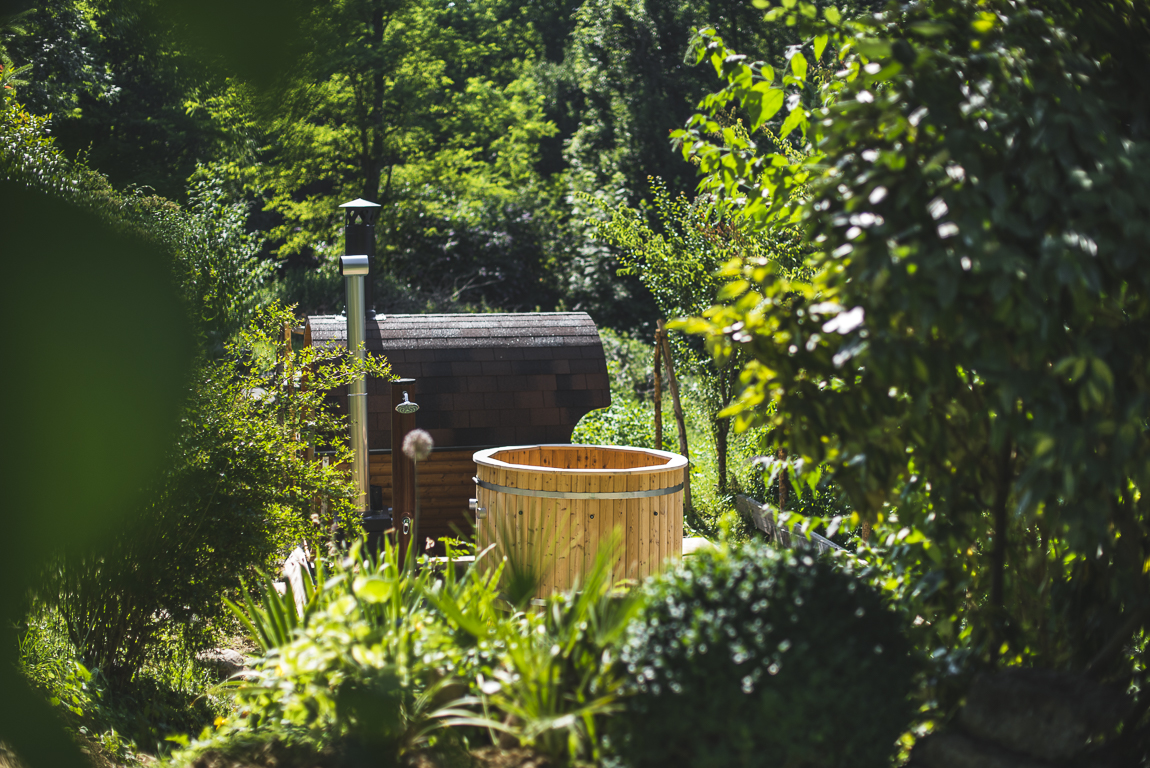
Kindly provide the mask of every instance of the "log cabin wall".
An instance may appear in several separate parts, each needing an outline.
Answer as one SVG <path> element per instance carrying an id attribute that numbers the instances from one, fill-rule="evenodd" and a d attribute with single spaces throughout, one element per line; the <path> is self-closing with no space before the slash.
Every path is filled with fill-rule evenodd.
<path id="1" fill-rule="evenodd" d="M 431 457 L 420 465 L 421 539 L 474 534 L 467 500 L 475 495 L 473 452 L 485 448 L 546 443 L 569 443 L 572 430 L 585 413 L 611 404 L 604 351 L 595 324 L 586 313 L 445 314 L 441 315 L 379 315 L 367 322 L 367 352 L 387 357 L 396 376 L 415 379 L 410 396 L 421 407 L 415 415 L 416 427 L 430 432 L 437 446 Z M 383 487 L 384 507 L 391 506 L 391 383 L 368 378 L 369 471 L 371 484 Z M 310 316 L 313 344 L 346 346 L 346 319 L 342 316 Z M 332 392 L 333 406 L 346 413 L 346 390 Z"/>

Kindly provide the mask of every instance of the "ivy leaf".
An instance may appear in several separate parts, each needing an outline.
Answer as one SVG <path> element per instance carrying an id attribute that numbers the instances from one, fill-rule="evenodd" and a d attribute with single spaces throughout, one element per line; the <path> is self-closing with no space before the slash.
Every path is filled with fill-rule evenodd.
<path id="1" fill-rule="evenodd" d="M 749 282 L 743 280 L 739 280 L 724 285 L 720 290 L 717 297 L 719 301 L 727 301 L 739 297 L 751 287 Z"/>
<path id="2" fill-rule="evenodd" d="M 374 576 L 358 578 L 353 586 L 356 596 L 368 603 L 382 603 L 387 601 L 391 595 L 392 585 L 384 579 Z"/>

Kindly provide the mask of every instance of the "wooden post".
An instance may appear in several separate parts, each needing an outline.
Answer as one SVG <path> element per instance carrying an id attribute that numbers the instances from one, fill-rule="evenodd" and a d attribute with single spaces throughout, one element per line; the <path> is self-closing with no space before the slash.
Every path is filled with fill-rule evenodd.
<path id="1" fill-rule="evenodd" d="M 663 442 L 662 408 L 661 373 L 660 369 L 661 359 L 662 328 L 657 328 L 655 336 L 654 365 L 654 399 L 655 449 L 662 450 Z"/>
<path id="2" fill-rule="evenodd" d="M 302 328 L 303 345 L 306 349 L 312 347 L 312 331 L 310 325 L 310 318 L 305 316 Z M 309 461 L 314 460 L 315 456 L 315 450 L 314 445 L 309 444 L 306 450 L 306 456 Z M 303 379 L 303 387 L 306 388 L 308 379 L 306 373 Z M 311 373 L 310 369 L 307 373 Z"/>
<path id="3" fill-rule="evenodd" d="M 784 449 L 779 452 L 779 458 L 783 465 L 779 473 L 778 502 L 780 513 L 784 510 L 788 499 L 789 483 L 787 476 L 786 467 L 785 463 L 788 455 Z"/>
<path id="4" fill-rule="evenodd" d="M 404 437 L 415 428 L 415 413 L 405 414 L 396 411 L 395 406 L 403 401 L 403 392 L 407 392 L 410 399 L 414 401 L 416 379 L 399 379 L 391 383 L 391 407 L 392 519 L 396 532 L 399 562 L 404 564 L 408 546 L 412 540 L 415 506 L 415 463 L 406 457 L 402 450 Z M 404 522 L 407 518 L 406 535 Z"/>
<path id="5" fill-rule="evenodd" d="M 678 430 L 680 452 L 688 461 L 684 476 L 684 505 L 687 510 L 693 509 L 691 496 L 690 481 L 690 466 L 688 446 L 684 420 L 676 377 L 674 370 L 674 364 L 663 320 L 659 320 L 657 324 L 668 378 Z"/>

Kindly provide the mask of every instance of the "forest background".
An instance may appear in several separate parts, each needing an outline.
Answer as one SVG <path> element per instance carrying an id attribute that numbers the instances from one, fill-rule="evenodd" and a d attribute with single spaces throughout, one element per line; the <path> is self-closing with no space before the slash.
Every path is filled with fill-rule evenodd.
<path id="1" fill-rule="evenodd" d="M 209 641 L 187 635 L 187 626 L 221 618 L 220 594 L 271 560 L 308 521 L 298 502 L 325 488 L 338 495 L 342 477 L 291 461 L 294 443 L 328 427 L 298 422 L 302 404 L 251 404 L 243 395 L 276 368 L 269 341 L 282 317 L 255 311 L 277 301 L 301 314 L 341 311 L 342 202 L 361 196 L 379 202 L 375 307 L 383 312 L 587 310 L 606 332 L 620 382 L 642 387 L 648 372 L 628 334 L 650 336 L 656 318 L 702 310 L 714 299 L 713 280 L 690 307 L 662 302 L 627 261 L 628 247 L 605 228 L 614 213 L 637 218 L 650 233 L 688 222 L 689 210 L 656 207 L 694 189 L 696 171 L 672 146 L 669 134 L 690 116 L 715 77 L 691 59 L 693 30 L 713 23 L 734 41 L 785 62 L 787 29 L 763 23 L 762 10 L 748 3 L 534 2 L 427 2 L 423 0 L 283 4 L 274 15 L 212 1 L 190 9 L 158 2 L 115 0 L 5 5 L 0 17 L 4 174 L 56 196 L 5 198 L 12 252 L 36 251 L 38 238 L 71 230 L 86 247 L 53 266 L 69 274 L 63 304 L 99 306 L 104 327 L 137 328 L 145 315 L 148 358 L 101 343 L 50 361 L 42 353 L 68 332 L 61 314 L 21 342 L 20 354 L 67 391 L 76 370 L 99 371 L 100 385 L 57 411 L 56 427 L 30 419 L 12 427 L 36 444 L 57 430 L 73 435 L 69 455 L 94 456 L 63 487 L 35 457 L 52 455 L 51 441 L 14 459 L 28 491 L 12 503 L 25 514 L 8 520 L 36 543 L 4 566 L 54 608 L 17 625 L 25 668 L 81 733 L 100 733 L 101 748 L 118 753 L 207 716 L 198 681 L 162 658 Z M 627 398 L 596 438 L 638 444 L 651 441 L 649 418 Z M 12 733 L 36 733 L 38 714 L 32 699 L 14 696 L 4 716 Z M 10 401 L 47 403 L 59 389 L 19 380 Z M 3 598 L 3 616 L 27 617 L 26 596 L 18 588 Z M 175 449 L 168 446 L 172 393 L 185 392 Z M 8 310 L 32 315 L 32 292 L 5 293 Z M 45 582 L 33 576 L 63 548 L 70 560 Z M 686 263 L 688 278 L 705 278 L 719 262 Z M 251 509 L 260 509 L 278 533 L 253 529 Z M 142 483 L 154 493 L 143 506 L 126 490 Z M 103 224 L 57 204 L 66 199 L 97 215 Z M 174 265 L 176 293 L 156 290 Z M 6 282 L 13 289 L 36 278 L 19 270 Z M 32 492 L 45 484 L 57 485 L 55 503 Z M 123 693 L 98 705 L 105 682 Z M 86 510 L 64 524 L 60 507 Z M 182 302 L 193 327 L 169 311 Z M 108 224 L 131 240 L 99 235 Z M 58 765 L 62 756 L 25 754 Z M 133 521 L 116 535 L 113 520 Z M 32 738 L 25 750 L 52 746 Z M 167 588 L 176 572 L 185 587 Z M 717 408 L 701 416 L 704 431 Z"/>
<path id="2" fill-rule="evenodd" d="M 599 325 L 622 331 L 652 330 L 660 311 L 637 275 L 619 276 L 617 253 L 592 232 L 586 219 L 621 204 L 649 211 L 649 177 L 662 178 L 671 197 L 694 191 L 697 173 L 673 148 L 667 134 L 684 122 L 713 84 L 711 72 L 685 62 L 693 29 L 712 25 L 736 48 L 772 61 L 785 61 L 786 28 L 764 24 L 761 11 L 748 2 L 635 2 L 631 0 L 444 2 L 397 0 L 287 4 L 282 19 L 251 19 L 281 32 L 280 58 L 258 54 L 242 37 L 246 19 L 225 15 L 222 30 L 207 29 L 217 47 L 199 46 L 200 21 L 160 3 L 131 0 L 39 3 L 4 32 L 3 44 L 13 65 L 30 65 L 15 95 L 30 113 L 48 117 L 57 148 L 103 174 L 118 189 L 140 188 L 182 205 L 204 184 L 247 206 L 247 229 L 265 236 L 258 256 L 275 270 L 268 289 L 304 313 L 338 312 L 344 300 L 336 262 L 343 251 L 339 204 L 360 196 L 383 205 L 377 228 L 376 309 L 393 313 L 475 309 L 588 311 Z M 283 67 L 265 71 L 269 59 Z"/>
<path id="3" fill-rule="evenodd" d="M 124 227 L 176 248 L 177 292 L 191 310 L 201 383 L 279 372 L 252 309 L 269 297 L 328 313 L 340 309 L 338 204 L 355 196 L 382 204 L 377 310 L 587 309 L 602 327 L 645 334 L 657 316 L 696 316 L 677 327 L 703 339 L 714 357 L 695 356 L 710 417 L 723 405 L 739 426 L 757 430 L 768 478 L 832 497 L 832 512 L 800 510 L 868 557 L 903 611 L 917 650 L 930 658 L 918 687 L 919 725 L 952 718 L 974 673 L 997 665 L 1070 670 L 1118 682 L 1139 699 L 1127 726 L 1108 747 L 1145 758 L 1149 707 L 1143 657 L 1150 616 L 1145 334 L 1150 302 L 1138 256 L 1150 240 L 1145 193 L 1149 102 L 1143 84 L 1150 28 L 1143 3 L 943 0 L 891 7 L 884 14 L 785 1 L 761 18 L 762 8 L 743 4 L 292 3 L 264 18 L 247 7 L 199 4 L 194 11 L 142 2 L 47 5 L 19 17 L 4 16 L 3 159 L 33 187 L 97 197 Z M 70 279 L 57 281 L 60 305 L 81 311 L 42 313 L 37 295 L 43 264 L 25 258 L 1 287 L 7 312 L 39 319 L 9 341 L 39 375 L 13 378 L 18 452 L 4 455 L 23 482 L 10 486 L 21 512 L 3 520 L 35 547 L 15 546 L 0 575 L 22 585 L 53 537 L 80 541 L 113 506 L 87 483 L 136 481 L 99 470 L 157 463 L 128 427 L 162 415 L 160 395 L 183 378 L 184 327 L 132 288 L 165 265 L 136 259 L 139 272 L 102 269 L 118 252 L 90 226 L 86 250 L 45 265 Z M 272 403 L 254 404 L 241 381 L 229 401 L 244 407 L 212 412 L 224 399 L 204 390 L 195 416 L 209 414 L 232 426 L 258 411 L 268 434 L 223 433 L 222 446 L 195 442 L 181 459 L 227 456 L 236 444 L 279 456 L 289 420 Z M 50 200 L 30 195 L 5 205 L 14 253 L 64 239 Z M 79 345 L 56 358 L 42 352 L 85 320 L 84 306 L 99 306 L 101 327 L 136 329 L 150 360 L 113 345 Z M 84 457 L 64 479 L 41 471 L 59 433 Z M 244 499 L 244 477 L 207 503 L 291 509 L 291 499 Z M 215 478 L 219 467 L 194 461 L 175 467 L 174 480 Z M 30 715 L 5 701 L 0 723 L 16 734 Z M 90 393 L 58 384 L 83 370 L 99 383 Z M 19 616 L 19 588 L 0 595 L 0 616 Z M 337 478 L 298 476 L 299 499 Z M 863 518 L 874 524 L 871 544 L 853 535 Z M 708 196 L 690 196 L 698 169 Z M 265 488 L 283 468 L 261 468 Z M 197 584 L 202 595 L 219 596 L 209 580 Z"/>

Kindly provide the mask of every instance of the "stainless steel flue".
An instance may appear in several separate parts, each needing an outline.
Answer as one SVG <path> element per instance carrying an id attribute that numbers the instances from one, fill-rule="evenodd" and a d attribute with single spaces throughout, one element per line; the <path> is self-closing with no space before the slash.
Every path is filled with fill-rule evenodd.
<path id="1" fill-rule="evenodd" d="M 370 302 L 373 254 L 375 249 L 374 236 L 374 221 L 380 209 L 379 204 L 361 198 L 340 205 L 345 213 L 344 239 L 346 256 L 341 257 L 340 267 L 345 279 L 347 298 L 347 336 L 349 348 L 360 360 L 364 359 L 366 335 L 365 320 L 368 312 L 375 316 Z M 353 477 L 358 493 L 356 506 L 365 512 L 370 509 L 368 457 L 367 392 L 365 377 L 360 376 L 350 383 L 348 399 L 351 443 L 353 451 Z"/>
<path id="2" fill-rule="evenodd" d="M 367 399 L 366 378 L 362 374 L 349 383 L 348 400 L 351 444 L 353 452 L 352 474 L 357 490 L 356 504 L 358 509 L 367 511 L 369 504 L 368 441 L 367 426 Z M 341 272 L 344 276 L 347 298 L 347 330 L 348 348 L 357 359 L 364 360 L 366 329 L 364 304 L 365 298 L 365 279 L 369 271 L 369 257 L 365 255 L 344 255 L 340 260 Z"/>

